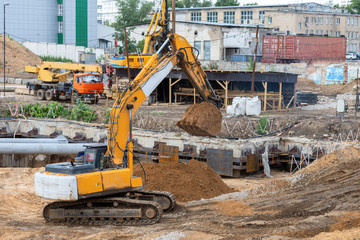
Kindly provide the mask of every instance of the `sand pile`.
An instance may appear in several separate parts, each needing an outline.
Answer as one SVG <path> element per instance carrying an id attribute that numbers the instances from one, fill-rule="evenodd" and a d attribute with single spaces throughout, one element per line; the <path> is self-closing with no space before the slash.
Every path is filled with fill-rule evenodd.
<path id="1" fill-rule="evenodd" d="M 196 136 L 215 136 L 220 133 L 221 129 L 222 120 L 222 116 L 221 112 L 217 108 L 217 107 L 210 103 L 206 102 L 200 102 L 202 103 L 192 105 L 187 109 L 182 118 L 176 125 L 184 130 L 189 133 Z"/>
<path id="2" fill-rule="evenodd" d="M 297 172 L 296 175 L 306 175 L 305 180 L 309 183 L 313 184 L 318 183 L 329 183 L 338 181 L 342 181 L 346 179 L 354 177 L 359 173 L 360 169 L 360 150 L 352 146 L 343 149 L 337 150 L 315 161 L 311 164 L 305 168 Z"/>
<path id="3" fill-rule="evenodd" d="M 41 61 L 40 57 L 35 54 L 31 51 L 18 42 L 8 37 L 6 39 L 6 73 L 10 73 L 8 74 L 14 73 L 23 72 L 26 65 L 39 65 Z M 0 56 L 3 56 L 3 52 L 4 40 L 2 35 L 0 38 Z M 0 61 L 1 63 L 0 72 L 3 72 L 3 58 L 1 58 Z"/>
<path id="4" fill-rule="evenodd" d="M 233 190 L 224 183 L 219 175 L 214 172 L 207 164 L 193 160 L 188 163 L 189 164 L 175 163 L 168 164 L 142 163 L 145 170 L 147 182 L 146 183 L 145 189 L 150 190 L 170 191 L 175 196 L 176 200 L 182 202 L 211 198 L 223 194 L 233 192 Z M 144 174 L 138 163 L 134 169 L 134 175 L 140 177 L 144 180 Z"/>

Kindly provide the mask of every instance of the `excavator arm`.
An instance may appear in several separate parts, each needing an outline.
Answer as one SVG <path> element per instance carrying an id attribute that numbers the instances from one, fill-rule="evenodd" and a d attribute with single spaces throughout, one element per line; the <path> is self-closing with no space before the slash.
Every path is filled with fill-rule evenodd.
<path id="1" fill-rule="evenodd" d="M 190 44 L 182 37 L 176 34 L 169 34 L 167 39 L 155 54 L 151 58 L 145 66 L 131 83 L 127 90 L 115 101 L 110 114 L 108 140 L 108 153 L 113 163 L 122 165 L 132 169 L 132 141 L 131 122 L 136 112 L 143 102 L 171 71 L 174 66 L 178 64 L 187 76 L 191 83 L 198 92 L 204 101 L 215 103 L 220 103 L 220 99 L 216 95 L 208 81 L 204 72 L 194 53 Z M 212 117 L 202 113 L 200 114 L 207 117 L 206 121 L 212 126 L 220 126 L 216 129 L 221 129 L 221 114 L 213 104 L 209 104 L 210 111 L 216 115 L 214 123 Z M 192 125 L 182 129 L 191 133 L 193 128 L 197 129 L 202 127 L 197 126 L 197 121 L 190 123 L 182 120 L 184 125 Z M 216 135 L 217 133 L 205 131 L 208 129 L 203 129 L 203 135 Z M 124 155 L 127 155 L 127 161 L 123 162 Z M 154 63 L 160 55 L 160 58 L 155 66 Z M 195 116 L 195 119 L 199 119 L 203 116 Z M 172 51 L 169 50 L 169 43 Z"/>

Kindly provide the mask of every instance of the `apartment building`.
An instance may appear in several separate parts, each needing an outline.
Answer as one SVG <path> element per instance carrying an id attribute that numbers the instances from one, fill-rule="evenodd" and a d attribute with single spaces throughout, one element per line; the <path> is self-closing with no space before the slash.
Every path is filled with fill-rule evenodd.
<path id="1" fill-rule="evenodd" d="M 98 23 L 105 24 L 111 24 L 115 22 L 118 15 L 118 11 L 117 2 L 116 0 L 98 0 L 97 9 L 97 17 Z"/>
<path id="2" fill-rule="evenodd" d="M 197 22 L 205 22 L 248 25 L 254 24 L 258 24 L 265 27 L 273 28 L 275 31 L 287 34 L 325 35 L 332 36 L 343 36 L 347 37 L 347 51 L 360 51 L 360 37 L 359 22 L 360 15 L 343 13 L 341 9 L 334 8 L 329 6 L 315 3 L 299 3 L 297 4 L 259 5 L 251 6 L 193 8 L 180 9 L 176 9 L 176 19 L 179 20 Z"/>

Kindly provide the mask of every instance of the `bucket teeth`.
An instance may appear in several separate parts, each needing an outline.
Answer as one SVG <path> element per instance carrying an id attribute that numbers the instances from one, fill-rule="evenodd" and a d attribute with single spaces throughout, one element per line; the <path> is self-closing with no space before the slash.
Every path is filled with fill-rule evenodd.
<path id="1" fill-rule="evenodd" d="M 206 102 L 201 103 L 192 105 L 188 108 L 180 121 L 178 121 L 176 125 L 180 128 L 189 133 L 196 136 L 216 136 L 221 130 L 222 117 L 221 113 L 213 104 Z"/>

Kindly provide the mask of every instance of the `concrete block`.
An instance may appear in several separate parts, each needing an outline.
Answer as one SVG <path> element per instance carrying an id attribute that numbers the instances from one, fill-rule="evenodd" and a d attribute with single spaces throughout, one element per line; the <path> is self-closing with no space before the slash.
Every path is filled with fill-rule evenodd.
<path id="1" fill-rule="evenodd" d="M 15 97 L 11 96 L 0 96 L 0 103 L 2 104 L 7 103 L 11 103 L 15 102 Z"/>

